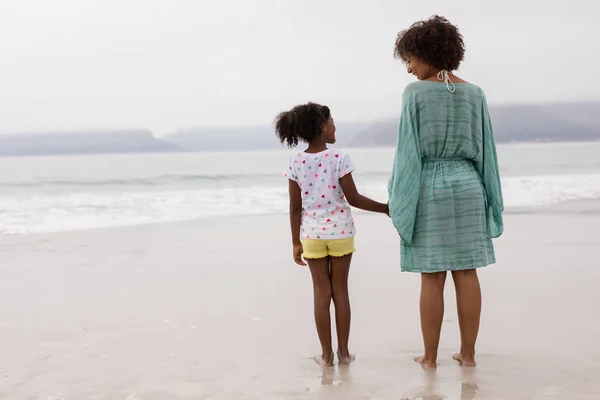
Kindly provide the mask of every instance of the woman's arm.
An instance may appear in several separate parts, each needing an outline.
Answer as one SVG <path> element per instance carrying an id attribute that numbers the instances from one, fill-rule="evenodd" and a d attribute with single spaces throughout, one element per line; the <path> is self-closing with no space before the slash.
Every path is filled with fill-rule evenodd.
<path id="1" fill-rule="evenodd" d="M 299 265 L 306 266 L 301 256 L 303 252 L 303 249 L 300 237 L 302 210 L 302 196 L 300 188 L 296 182 L 290 179 L 289 182 L 289 201 L 290 223 L 292 238 L 294 261 Z"/>
<path id="2" fill-rule="evenodd" d="M 482 155 L 480 159 L 474 163 L 476 170 L 477 170 L 485 190 L 487 210 L 487 230 L 489 238 L 496 238 L 502 235 L 504 229 L 502 212 L 504 211 L 504 206 L 501 182 L 496 148 L 493 129 L 485 94 L 482 93 L 482 108 L 481 110 L 483 122 L 482 131 Z"/>
<path id="3" fill-rule="evenodd" d="M 388 184 L 388 197 L 392 222 L 398 233 L 405 242 L 410 245 L 412 241 L 417 213 L 417 208 L 420 195 L 420 187 L 422 167 L 419 137 L 419 131 L 416 98 L 413 92 L 415 86 L 409 85 L 403 93 L 403 105 L 399 125 L 392 177 Z"/>
<path id="4" fill-rule="evenodd" d="M 388 204 L 381 203 L 364 196 L 359 193 L 356 187 L 351 172 L 340 179 L 340 184 L 348 202 L 352 206 L 363 210 L 387 214 L 389 215 L 389 209 Z"/>

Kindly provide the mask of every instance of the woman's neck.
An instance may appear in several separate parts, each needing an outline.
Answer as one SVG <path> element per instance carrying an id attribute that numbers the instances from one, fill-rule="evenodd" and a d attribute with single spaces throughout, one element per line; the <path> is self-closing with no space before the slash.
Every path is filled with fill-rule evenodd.
<path id="1" fill-rule="evenodd" d="M 444 70 L 433 67 L 429 69 L 428 74 L 429 76 L 425 79 L 423 80 L 430 81 L 440 81 L 439 76 L 440 72 L 444 71 Z M 450 71 L 446 71 L 450 79 L 455 78 L 455 75 Z"/>

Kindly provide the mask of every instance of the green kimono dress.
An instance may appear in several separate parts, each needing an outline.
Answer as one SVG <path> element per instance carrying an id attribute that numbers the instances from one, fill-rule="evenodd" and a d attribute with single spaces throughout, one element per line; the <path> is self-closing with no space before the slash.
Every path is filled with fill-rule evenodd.
<path id="1" fill-rule="evenodd" d="M 503 231 L 503 199 L 494 138 L 485 95 L 479 87 L 466 83 L 456 84 L 454 93 L 443 82 L 421 81 L 408 85 L 403 94 L 403 101 L 393 171 L 388 185 L 390 216 L 401 239 L 401 271 L 428 273 L 472 269 L 495 263 L 495 254 L 492 239 L 500 236 Z"/>

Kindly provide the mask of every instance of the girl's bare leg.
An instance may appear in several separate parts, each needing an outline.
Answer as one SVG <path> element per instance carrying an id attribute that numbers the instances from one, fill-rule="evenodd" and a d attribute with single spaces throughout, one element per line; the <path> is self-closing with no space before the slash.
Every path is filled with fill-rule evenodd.
<path id="1" fill-rule="evenodd" d="M 482 302 L 480 285 L 476 269 L 461 271 L 454 271 L 452 274 L 456 290 L 458 315 L 461 338 L 461 348 L 459 353 L 454 354 L 453 358 L 465 366 L 475 366 L 475 346 L 478 334 L 480 324 L 481 306 Z"/>
<path id="2" fill-rule="evenodd" d="M 348 345 L 349 339 L 351 320 L 351 308 L 349 299 L 348 282 L 349 270 L 352 258 L 352 254 L 341 257 L 330 257 L 331 271 L 332 294 L 335 308 L 335 314 L 338 343 L 338 349 L 337 353 L 340 364 L 349 364 L 355 359 L 354 355 L 350 354 Z"/>
<path id="3" fill-rule="evenodd" d="M 421 325 L 425 351 L 423 356 L 415 358 L 415 361 L 426 368 L 437 368 L 437 356 L 443 318 L 444 312 L 444 288 L 446 277 L 446 272 L 440 272 L 438 273 L 425 273 L 421 274 L 422 280 L 420 303 Z"/>
<path id="4" fill-rule="evenodd" d="M 330 308 L 332 297 L 332 289 L 329 268 L 329 257 L 319 259 L 307 259 L 308 264 L 311 272 L 313 282 L 314 302 L 314 316 L 317 330 L 322 349 L 322 355 L 314 358 L 321 366 L 329 366 L 333 365 L 334 354 L 332 348 Z"/>

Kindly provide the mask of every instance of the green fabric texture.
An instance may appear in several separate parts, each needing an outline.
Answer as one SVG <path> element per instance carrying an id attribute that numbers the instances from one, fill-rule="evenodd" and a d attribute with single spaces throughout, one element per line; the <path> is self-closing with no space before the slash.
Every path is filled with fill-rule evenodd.
<path id="1" fill-rule="evenodd" d="M 428 273 L 479 268 L 496 262 L 492 239 L 500 236 L 503 232 L 503 200 L 496 149 L 487 102 L 483 91 L 475 85 L 463 83 L 455 85 L 456 89 L 452 94 L 444 83 L 422 81 L 409 84 L 403 93 L 402 106 L 393 171 L 388 186 L 390 217 L 401 238 L 401 271 Z"/>

